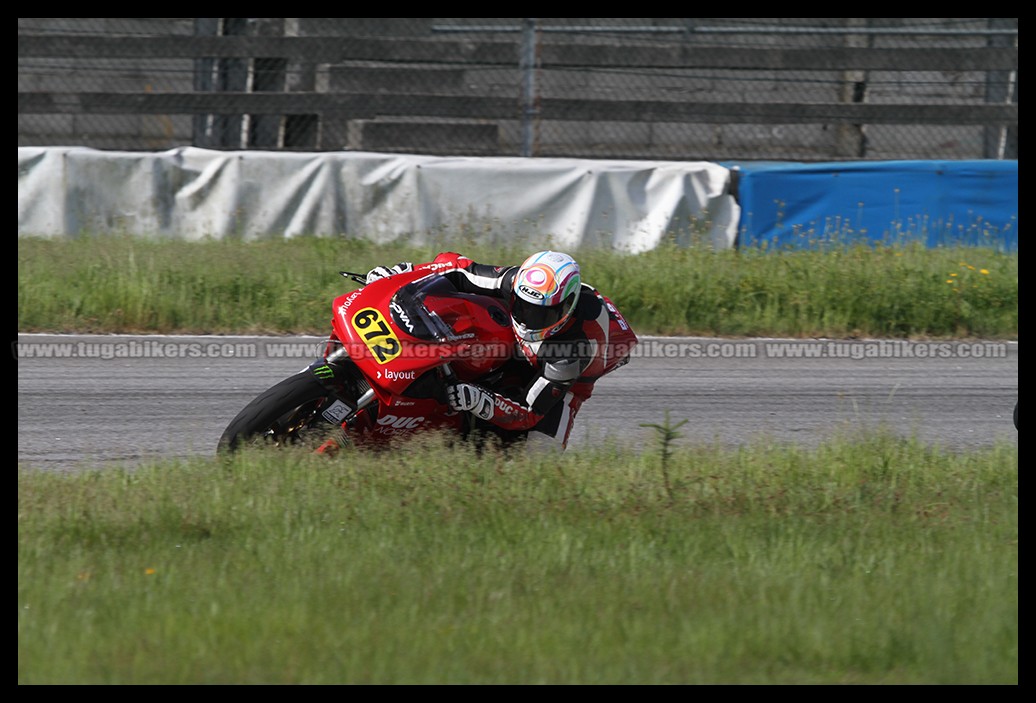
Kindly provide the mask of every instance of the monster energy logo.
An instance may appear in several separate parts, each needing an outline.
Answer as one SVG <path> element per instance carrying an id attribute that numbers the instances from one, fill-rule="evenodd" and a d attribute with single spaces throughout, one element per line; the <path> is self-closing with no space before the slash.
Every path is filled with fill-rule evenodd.
<path id="1" fill-rule="evenodd" d="M 314 375 L 321 379 L 329 379 L 333 377 L 334 373 L 330 366 L 325 364 L 314 368 L 313 371 Z"/>

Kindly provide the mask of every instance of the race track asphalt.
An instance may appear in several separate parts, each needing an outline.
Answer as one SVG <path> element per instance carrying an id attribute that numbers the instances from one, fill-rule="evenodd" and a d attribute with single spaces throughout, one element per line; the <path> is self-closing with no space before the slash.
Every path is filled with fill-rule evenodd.
<path id="1" fill-rule="evenodd" d="M 644 337 L 629 364 L 601 380 L 579 414 L 569 450 L 574 451 L 607 438 L 640 448 L 654 445 L 657 432 L 642 423 L 681 422 L 679 443 L 706 442 L 733 446 L 758 441 L 813 445 L 847 430 L 884 428 L 956 450 L 989 446 L 1000 440 L 1018 441 L 1011 414 L 1018 396 L 1018 342 L 907 342 L 887 340 L 742 340 Z M 320 337 L 195 337 L 20 335 L 12 350 L 18 367 L 18 464 L 52 471 L 150 460 L 212 455 L 223 428 L 246 403 L 265 388 L 307 365 L 324 346 Z"/>

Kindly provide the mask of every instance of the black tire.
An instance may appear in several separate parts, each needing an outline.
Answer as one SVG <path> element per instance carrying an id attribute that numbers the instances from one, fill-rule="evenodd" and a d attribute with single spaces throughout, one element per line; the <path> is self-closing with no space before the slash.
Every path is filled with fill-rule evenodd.
<path id="1" fill-rule="evenodd" d="M 246 445 L 270 444 L 282 446 L 301 443 L 307 438 L 317 438 L 316 445 L 335 427 L 323 418 L 320 411 L 335 400 L 326 388 L 307 370 L 284 379 L 260 394 L 241 410 L 224 431 L 218 443 L 217 453 L 227 453 L 235 451 Z"/>
<path id="2" fill-rule="evenodd" d="M 1018 429 L 1018 402 L 1016 401 L 1013 412 L 1013 422 L 1017 432 Z"/>

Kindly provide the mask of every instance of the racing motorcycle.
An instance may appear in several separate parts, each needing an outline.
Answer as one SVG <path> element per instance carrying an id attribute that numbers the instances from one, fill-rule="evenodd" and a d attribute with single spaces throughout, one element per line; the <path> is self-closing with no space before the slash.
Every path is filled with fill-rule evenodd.
<path id="1" fill-rule="evenodd" d="M 526 437 L 527 432 L 505 431 L 469 413 L 452 411 L 446 400 L 446 385 L 460 381 L 475 383 L 505 394 L 516 395 L 522 386 L 521 372 L 529 367 L 518 355 L 508 309 L 498 298 L 459 291 L 448 278 L 432 270 L 425 266 L 366 283 L 364 273 L 339 272 L 362 286 L 336 298 L 333 303 L 332 329 L 323 354 L 302 370 L 262 392 L 239 412 L 222 434 L 216 451 L 224 454 L 252 444 L 303 445 L 319 451 L 351 444 L 384 447 L 392 440 L 431 430 L 447 431 L 463 438 L 494 435 L 507 445 Z M 610 301 L 601 296 L 608 307 L 617 339 L 629 327 Z M 606 373 L 628 361 L 628 352 L 616 354 Z"/>

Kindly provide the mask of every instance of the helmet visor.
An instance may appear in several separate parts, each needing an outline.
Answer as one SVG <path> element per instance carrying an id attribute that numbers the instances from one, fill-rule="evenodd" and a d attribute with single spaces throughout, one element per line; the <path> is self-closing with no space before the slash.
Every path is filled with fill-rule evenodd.
<path id="1" fill-rule="evenodd" d="M 560 305 L 549 306 L 539 305 L 526 301 L 518 296 L 512 295 L 512 316 L 517 323 L 522 324 L 529 330 L 543 330 L 554 326 L 561 322 L 568 311 L 570 300 L 563 301 Z"/>

